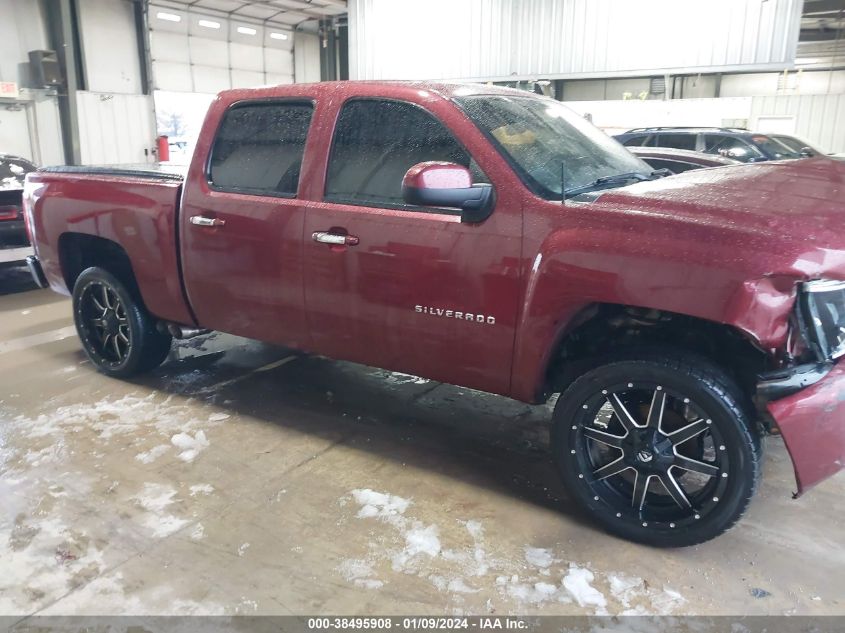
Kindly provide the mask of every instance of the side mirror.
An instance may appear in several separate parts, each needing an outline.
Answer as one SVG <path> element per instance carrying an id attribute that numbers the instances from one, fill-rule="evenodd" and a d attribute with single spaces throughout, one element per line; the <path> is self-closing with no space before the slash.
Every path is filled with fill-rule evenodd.
<path id="1" fill-rule="evenodd" d="M 493 186 L 486 184 L 472 184 L 470 171 L 466 168 L 453 163 L 433 161 L 416 164 L 406 172 L 402 184 L 402 194 L 405 202 L 411 205 L 456 208 L 461 210 L 461 222 L 477 223 L 486 219 L 492 212 L 494 204 Z"/>
<path id="2" fill-rule="evenodd" d="M 800 155 L 805 158 L 810 158 L 816 156 L 816 152 L 809 147 L 803 147 L 800 151 Z"/>

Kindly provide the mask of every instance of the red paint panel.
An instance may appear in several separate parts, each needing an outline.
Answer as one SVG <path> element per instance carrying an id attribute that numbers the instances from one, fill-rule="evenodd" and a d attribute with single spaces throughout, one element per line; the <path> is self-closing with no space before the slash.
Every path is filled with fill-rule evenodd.
<path id="1" fill-rule="evenodd" d="M 845 468 L 845 362 L 839 362 L 829 374 L 820 382 L 791 396 L 769 403 L 767 408 L 776 421 L 793 462 L 798 488 L 798 494 L 802 494 L 818 483 Z"/>
<path id="2" fill-rule="evenodd" d="M 60 265 L 59 244 L 61 236 L 66 233 L 77 233 L 101 237 L 119 244 L 128 255 L 145 304 L 152 314 L 160 318 L 190 324 L 194 323 L 183 297 L 176 246 L 176 213 L 181 185 L 177 182 L 116 176 L 38 172 L 28 175 L 27 190 L 32 208 L 30 227 L 33 233 L 33 242 L 51 287 L 58 292 L 69 293 Z"/>

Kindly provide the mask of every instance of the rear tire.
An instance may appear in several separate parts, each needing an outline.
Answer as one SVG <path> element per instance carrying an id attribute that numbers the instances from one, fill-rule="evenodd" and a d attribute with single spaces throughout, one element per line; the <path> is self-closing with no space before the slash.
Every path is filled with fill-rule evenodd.
<path id="1" fill-rule="evenodd" d="M 86 354 L 99 371 L 110 376 L 124 378 L 148 371 L 160 365 L 168 355 L 173 337 L 157 330 L 155 320 L 146 310 L 136 293 L 131 290 L 113 274 L 101 268 L 92 267 L 83 271 L 76 280 L 73 291 L 73 310 L 75 326 Z"/>
<path id="2" fill-rule="evenodd" d="M 736 386 L 725 373 L 703 358 L 673 353 L 645 353 L 633 354 L 601 364 L 574 381 L 559 399 L 554 410 L 552 444 L 554 459 L 564 482 L 574 499 L 607 530 L 626 539 L 658 547 L 680 547 L 698 544 L 720 535 L 735 524 L 748 507 L 760 477 L 760 439 L 749 422 Z"/>

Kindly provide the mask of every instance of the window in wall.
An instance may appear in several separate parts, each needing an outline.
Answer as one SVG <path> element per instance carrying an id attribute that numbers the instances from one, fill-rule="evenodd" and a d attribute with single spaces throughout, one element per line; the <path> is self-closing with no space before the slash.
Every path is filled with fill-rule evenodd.
<path id="1" fill-rule="evenodd" d="M 314 107 L 309 103 L 257 103 L 247 105 L 235 105 L 227 111 L 217 135 L 211 155 L 209 179 L 215 188 L 266 195 L 296 196 L 301 165 L 307 134 Z"/>
<path id="2" fill-rule="evenodd" d="M 418 163 L 428 161 L 445 161 L 459 164 L 470 169 L 474 182 L 486 182 L 486 178 L 467 152 L 441 122 L 421 108 L 406 102 L 379 100 L 353 100 L 344 105 L 335 130 L 327 176 L 326 199 L 370 206 L 403 204 L 401 188 L 404 175 L 408 169 Z"/>

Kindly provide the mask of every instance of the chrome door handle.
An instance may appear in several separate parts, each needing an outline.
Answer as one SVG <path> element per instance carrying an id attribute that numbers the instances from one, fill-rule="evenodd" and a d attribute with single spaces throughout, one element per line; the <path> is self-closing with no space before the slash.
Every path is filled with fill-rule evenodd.
<path id="1" fill-rule="evenodd" d="M 333 245 L 356 246 L 359 242 L 359 238 L 352 235 L 344 235 L 322 231 L 312 232 L 312 238 L 315 242 Z"/>
<path id="2" fill-rule="evenodd" d="M 190 217 L 191 224 L 199 226 L 212 227 L 221 227 L 225 225 L 225 220 L 220 219 L 216 218 L 210 218 L 203 216 L 199 215 L 195 215 Z"/>

